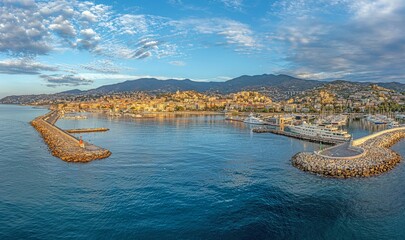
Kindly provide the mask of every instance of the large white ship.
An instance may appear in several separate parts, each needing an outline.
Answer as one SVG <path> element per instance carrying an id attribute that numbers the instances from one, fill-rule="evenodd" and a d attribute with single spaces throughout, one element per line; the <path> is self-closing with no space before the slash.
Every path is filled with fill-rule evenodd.
<path id="1" fill-rule="evenodd" d="M 350 140 L 351 136 L 350 134 L 333 126 L 329 125 L 324 126 L 322 125 L 314 125 L 304 122 L 302 125 L 294 126 L 293 125 L 289 126 L 290 131 L 294 133 L 302 135 L 316 138 L 327 139 L 331 140 L 346 141 Z"/>

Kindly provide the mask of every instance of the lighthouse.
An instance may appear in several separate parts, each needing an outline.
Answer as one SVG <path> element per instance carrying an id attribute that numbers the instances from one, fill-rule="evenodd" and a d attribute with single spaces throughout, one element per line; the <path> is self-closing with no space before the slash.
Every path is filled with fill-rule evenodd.
<path id="1" fill-rule="evenodd" d="M 85 145 L 83 139 L 82 141 L 82 136 L 80 136 L 79 145 L 81 148 L 85 148 Z"/>

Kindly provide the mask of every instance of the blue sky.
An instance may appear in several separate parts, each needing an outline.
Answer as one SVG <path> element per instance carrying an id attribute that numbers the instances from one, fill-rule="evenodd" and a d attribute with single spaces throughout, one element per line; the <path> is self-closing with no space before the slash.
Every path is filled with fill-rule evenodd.
<path id="1" fill-rule="evenodd" d="M 180 0 L 117 0 L 113 1 L 45 0 L 0 0 L 0 97 L 12 94 L 51 93 L 77 88 L 88 89 L 99 86 L 147 76 L 163 79 L 171 78 L 182 79 L 187 78 L 199 81 L 224 81 L 244 74 L 253 75 L 266 73 L 285 74 L 307 79 L 343 79 L 355 81 L 396 81 L 405 83 L 405 32 L 403 26 L 405 19 L 405 0 L 279 0 L 275 1 L 255 0 L 212 0 L 202 1 Z"/>

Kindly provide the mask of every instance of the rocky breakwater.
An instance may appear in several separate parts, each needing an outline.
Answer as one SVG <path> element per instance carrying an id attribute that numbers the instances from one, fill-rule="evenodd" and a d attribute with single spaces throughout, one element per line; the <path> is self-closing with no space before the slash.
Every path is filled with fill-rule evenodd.
<path id="1" fill-rule="evenodd" d="M 88 162 L 93 160 L 106 158 L 112 155 L 110 151 L 88 143 L 83 141 L 84 148 L 79 145 L 79 140 L 64 131 L 44 120 L 45 116 L 50 115 L 48 114 L 37 118 L 32 121 L 31 124 L 42 136 L 44 140 L 48 145 L 49 148 L 52 155 L 61 159 L 68 162 Z"/>
<path id="2" fill-rule="evenodd" d="M 389 148 L 405 137 L 405 130 L 400 129 L 397 131 L 393 131 L 382 134 L 374 138 L 369 139 L 356 147 L 357 147 L 365 151 L 354 156 L 342 157 L 335 157 L 323 155 L 319 153 L 300 152 L 292 157 L 292 165 L 302 170 L 321 175 L 340 178 L 359 177 L 367 177 L 377 175 L 390 170 L 401 161 L 401 156 Z"/>

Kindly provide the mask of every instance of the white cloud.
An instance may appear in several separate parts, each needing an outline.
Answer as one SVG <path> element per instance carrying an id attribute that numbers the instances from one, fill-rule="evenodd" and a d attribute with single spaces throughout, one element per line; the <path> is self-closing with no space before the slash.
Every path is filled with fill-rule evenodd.
<path id="1" fill-rule="evenodd" d="M 54 19 L 53 23 L 49 25 L 49 29 L 54 31 L 64 37 L 75 37 L 76 35 L 76 31 L 72 24 L 61 15 Z"/>
<path id="2" fill-rule="evenodd" d="M 187 64 L 183 61 L 170 61 L 169 64 L 176 66 L 177 66 L 181 67 L 186 65 Z"/>
<path id="3" fill-rule="evenodd" d="M 31 7 L 35 5 L 35 4 L 34 0 L 1 0 L 6 4 L 10 4 L 23 7 Z"/>
<path id="4" fill-rule="evenodd" d="M 101 39 L 101 38 L 93 29 L 89 28 L 80 31 L 80 38 L 77 39 L 76 44 L 79 49 L 92 50 L 95 48 Z"/>
<path id="5" fill-rule="evenodd" d="M 105 73 L 112 73 L 116 74 L 126 70 L 133 70 L 133 69 L 116 65 L 113 61 L 105 59 L 101 60 L 99 60 L 86 64 L 79 65 L 83 68 L 83 69 L 94 72 Z"/>
<path id="6" fill-rule="evenodd" d="M 237 10 L 241 10 L 243 5 L 243 0 L 218 0 L 221 2 L 227 7 L 230 8 Z"/>
<path id="7" fill-rule="evenodd" d="M 53 17 L 58 16 L 64 16 L 65 18 L 69 18 L 74 17 L 72 16 L 76 14 L 76 12 L 73 7 L 74 5 L 71 1 L 67 0 L 57 0 L 59 1 L 38 2 L 36 4 L 36 8 L 33 9 L 34 11 L 39 13 L 39 14 L 45 18 Z"/>
<path id="8" fill-rule="evenodd" d="M 89 22 L 97 22 L 97 16 L 95 15 L 91 12 L 87 10 L 85 11 L 83 11 L 81 15 L 81 19 L 82 19 Z"/>
<path id="9" fill-rule="evenodd" d="M 57 67 L 48 65 L 41 63 L 33 61 L 35 60 L 21 58 L 23 59 L 8 59 L 0 61 L 0 73 L 7 74 L 30 74 L 28 75 L 36 74 L 40 74 L 40 72 L 47 71 L 56 71 L 60 70 Z"/>
<path id="10" fill-rule="evenodd" d="M 354 1 L 349 5 L 352 11 L 354 11 L 356 18 L 360 19 L 364 19 L 373 22 L 373 21 L 386 18 L 390 19 L 397 14 L 401 14 L 397 10 L 402 8 L 404 3 L 402 0 L 372 0 L 374 1 L 368 0 L 358 0 Z"/>
<path id="11" fill-rule="evenodd" d="M 148 28 L 148 25 L 147 20 L 145 15 L 136 15 L 126 14 L 121 16 L 116 19 L 117 25 L 119 26 L 120 32 L 120 33 L 134 35 L 134 34 L 143 33 L 147 32 Z"/>
<path id="12" fill-rule="evenodd" d="M 52 46 L 49 43 L 49 35 L 43 19 L 38 13 L 34 12 L 30 9 L 20 8 L 15 8 L 11 10 L 6 6 L 0 6 L 0 19 L 2 19 L 0 25 L 0 52 L 16 55 L 21 55 L 23 54 L 28 55 L 45 54 L 52 50 Z"/>
<path id="13" fill-rule="evenodd" d="M 232 77 L 226 76 L 220 76 L 216 77 L 216 78 L 222 81 L 227 81 L 233 79 Z"/>
<path id="14" fill-rule="evenodd" d="M 283 6 L 280 15 L 289 17 L 283 18 L 283 23 L 277 26 L 277 35 L 270 37 L 271 45 L 282 45 L 281 50 L 286 56 L 285 60 L 289 62 L 289 71 L 296 73 L 300 77 L 318 79 L 324 78 L 331 79 L 335 78 L 379 80 L 384 81 L 381 77 L 385 74 L 387 79 L 402 81 L 403 69 L 405 62 L 405 33 L 402 29 L 405 21 L 405 2 L 400 0 L 379 0 L 373 1 L 369 0 L 349 1 L 342 0 L 331 2 L 303 1 L 289 2 Z M 342 10 L 342 20 L 332 23 L 325 13 L 331 12 L 337 9 Z M 305 14 L 311 12 L 310 16 Z"/>

